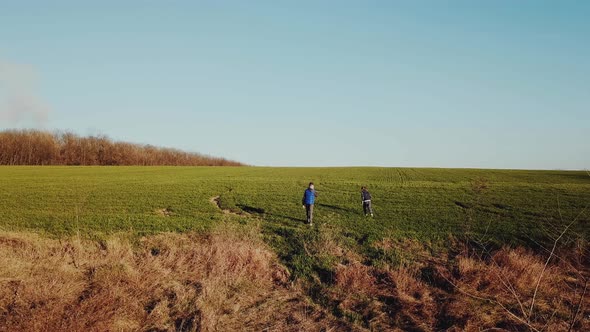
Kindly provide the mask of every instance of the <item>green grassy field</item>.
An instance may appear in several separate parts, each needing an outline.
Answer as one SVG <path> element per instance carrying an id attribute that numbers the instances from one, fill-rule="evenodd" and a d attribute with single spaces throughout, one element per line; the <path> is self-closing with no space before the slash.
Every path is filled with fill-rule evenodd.
<path id="1" fill-rule="evenodd" d="M 382 168 L 269 168 L 247 167 L 238 168 L 188 167 L 0 167 L 0 227 L 6 230 L 36 230 L 56 235 L 77 233 L 102 234 L 123 231 L 144 234 L 166 231 L 183 231 L 204 229 L 225 219 L 234 219 L 240 222 L 261 221 L 264 230 L 270 234 L 286 235 L 306 231 L 309 227 L 304 224 L 304 212 L 300 203 L 302 193 L 309 181 L 315 181 L 319 197 L 316 207 L 316 224 L 336 227 L 352 240 L 359 242 L 376 240 L 385 237 L 408 237 L 434 242 L 448 238 L 449 234 L 461 235 L 465 232 L 483 234 L 500 243 L 528 243 L 530 239 L 542 240 L 581 213 L 573 227 L 578 236 L 589 239 L 588 214 L 583 211 L 590 201 L 590 177 L 584 172 L 456 169 Z M 368 220 L 362 216 L 359 192 L 360 185 L 367 185 L 372 193 L 376 217 Z M 223 208 L 251 213 L 243 216 L 225 215 L 210 201 L 211 197 L 220 195 Z M 157 213 L 162 208 L 171 212 L 170 216 Z"/>
<path id="2" fill-rule="evenodd" d="M 186 236 L 200 243 L 201 254 L 207 256 L 223 249 L 208 240 L 217 233 L 231 238 L 215 238 L 226 246 L 234 239 L 257 239 L 244 247 L 254 253 L 272 250 L 280 262 L 289 271 L 285 274 L 310 303 L 340 322 L 369 329 L 373 326 L 396 327 L 412 330 L 443 330 L 451 326 L 466 327 L 463 315 L 467 308 L 482 308 L 471 313 L 475 325 L 501 326 L 507 317 L 502 308 L 487 322 L 476 320 L 489 314 L 489 301 L 483 301 L 474 306 L 471 297 L 461 297 L 447 278 L 485 297 L 499 298 L 516 312 L 521 298 L 526 305 L 534 296 L 532 287 L 542 266 L 555 239 L 567 228 L 559 243 L 558 253 L 560 260 L 549 267 L 552 276 L 543 284 L 541 297 L 549 303 L 532 323 L 547 327 L 545 317 L 552 317 L 559 308 L 558 320 L 565 322 L 576 306 L 563 307 L 560 303 L 581 303 L 580 293 L 586 283 L 580 271 L 587 271 L 587 246 L 590 239 L 590 214 L 586 209 L 590 200 L 590 176 L 585 172 L 393 168 L 135 167 L 0 167 L 0 231 L 5 231 L 6 265 L 16 266 L 4 272 L 17 271 L 18 280 L 34 274 L 23 267 L 53 264 L 54 250 L 42 260 L 38 249 L 19 255 L 26 242 L 18 237 L 21 231 L 44 234 L 21 237 L 33 240 L 40 249 L 46 236 L 61 250 L 63 268 L 51 272 L 77 268 L 75 258 L 95 250 L 102 258 L 121 238 L 128 242 L 128 250 L 110 250 L 115 263 L 97 264 L 101 271 L 108 267 L 109 279 L 121 274 L 121 267 L 163 260 L 193 261 L 196 244 L 172 250 L 174 244 L 158 242 L 159 236 L 144 236 L 164 232 L 192 232 Z M 313 228 L 304 223 L 305 213 L 300 198 L 309 181 L 314 181 L 318 194 Z M 360 185 L 368 186 L 373 196 L 375 218 L 364 218 L 360 199 Z M 516 302 L 502 291 L 505 280 L 499 275 L 508 275 L 514 284 L 521 285 Z M 223 270 L 241 253 L 234 252 L 218 258 Z M 132 247 L 138 253 L 122 266 L 116 253 L 129 252 Z M 458 305 L 457 314 L 446 311 L 448 305 Z M 522 319 L 510 323 L 525 331 Z M 431 329 L 413 328 L 424 325 L 425 316 Z M 251 266 L 253 260 L 249 257 L 243 266 Z M 177 277 L 176 284 L 183 284 L 184 277 Z M 416 302 L 422 308 L 415 317 Z M 35 264 L 21 263 L 29 257 Z M 94 274 L 83 272 L 81 280 Z M 40 294 L 31 294 L 31 304 Z M 165 234 L 172 240 L 179 234 Z M 22 308 L 34 308 L 27 301 Z M 153 297 L 147 293 L 145 302 Z M 184 257 L 181 252 L 192 250 Z M 285 295 L 293 290 L 283 289 Z"/>

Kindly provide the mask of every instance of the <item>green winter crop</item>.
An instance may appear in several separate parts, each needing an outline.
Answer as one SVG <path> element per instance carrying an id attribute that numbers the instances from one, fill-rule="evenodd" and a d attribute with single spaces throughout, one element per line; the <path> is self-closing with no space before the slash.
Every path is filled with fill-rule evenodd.
<path id="1" fill-rule="evenodd" d="M 0 228 L 7 230 L 33 230 L 57 236 L 65 234 L 105 234 L 124 231 L 136 234 L 148 234 L 165 231 L 203 230 L 223 221 L 256 222 L 275 246 L 289 248 L 289 237 L 311 231 L 304 223 L 305 213 L 301 206 L 301 196 L 309 181 L 313 181 L 319 194 L 316 204 L 314 227 L 330 227 L 338 230 L 348 241 L 362 244 L 385 238 L 409 238 L 436 243 L 448 239 L 450 234 L 459 237 L 466 234 L 486 237 L 499 244 L 531 244 L 550 239 L 553 233 L 578 217 L 572 228 L 573 232 L 587 241 L 590 237 L 589 214 L 583 210 L 590 201 L 590 177 L 585 172 L 557 171 L 396 168 L 276 168 L 242 167 L 0 167 Z M 373 197 L 375 218 L 365 218 L 362 213 L 360 186 L 367 185 Z M 217 203 L 211 199 L 218 196 Z"/>

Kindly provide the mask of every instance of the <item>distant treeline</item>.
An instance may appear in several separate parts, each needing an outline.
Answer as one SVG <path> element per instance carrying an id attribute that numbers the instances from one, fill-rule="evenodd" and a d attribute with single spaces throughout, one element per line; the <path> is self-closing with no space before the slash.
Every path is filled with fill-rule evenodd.
<path id="1" fill-rule="evenodd" d="M 54 133 L 36 130 L 8 130 L 0 132 L 0 165 L 123 165 L 162 166 L 166 165 L 187 166 L 241 166 L 241 163 L 221 158 L 207 156 L 196 153 L 191 153 L 169 148 L 162 148 L 149 145 L 142 145 L 123 142 L 116 142 L 104 136 L 96 136 L 82 137 L 69 132 L 58 132 Z"/>

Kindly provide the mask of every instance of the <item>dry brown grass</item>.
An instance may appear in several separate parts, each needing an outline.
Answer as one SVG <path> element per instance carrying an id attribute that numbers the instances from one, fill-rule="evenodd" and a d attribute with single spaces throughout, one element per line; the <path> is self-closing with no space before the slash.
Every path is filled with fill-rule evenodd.
<path id="1" fill-rule="evenodd" d="M 566 258 L 563 252 L 546 267 L 535 301 L 533 316 L 527 316 L 539 275 L 544 268 L 546 256 L 526 250 L 503 248 L 488 256 L 478 256 L 466 248 L 454 257 L 428 257 L 395 267 L 386 265 L 368 266 L 359 254 L 345 248 L 330 231 L 320 234 L 318 242 L 305 244 L 310 255 L 329 255 L 336 258 L 332 283 L 313 288 L 290 283 L 288 273 L 279 263 L 274 253 L 260 240 L 260 229 L 232 227 L 225 225 L 207 234 L 160 234 L 131 242 L 125 235 L 113 236 L 104 241 L 92 241 L 75 238 L 56 240 L 29 233 L 0 233 L 0 331 L 319 331 L 349 331 L 366 329 L 380 331 L 477 331 L 486 329 L 562 331 L 590 331 L 590 304 L 588 296 L 582 297 L 584 279 L 588 277 L 587 257 Z M 386 250 L 412 250 L 422 256 L 428 251 L 406 241 L 383 241 L 375 245 Z M 576 323 L 571 325 L 573 314 L 580 308 Z M 312 298 L 324 301 L 321 305 L 312 303 Z M 321 296 L 312 296 L 314 291 L 321 292 Z"/>
<path id="2" fill-rule="evenodd" d="M 276 257 L 261 241 L 255 233 L 232 228 L 222 227 L 208 235 L 186 234 L 165 234 L 144 238 L 134 244 L 123 236 L 114 236 L 103 242 L 86 241 L 75 238 L 59 241 L 32 234 L 0 232 L 0 331 L 197 331 L 264 330 L 268 331 L 327 330 L 336 327 L 346 328 L 317 306 L 309 303 L 297 288 L 288 284 L 288 273 L 277 261 Z"/>
<path id="3" fill-rule="evenodd" d="M 533 315 L 528 316 L 528 310 L 533 299 L 536 283 L 544 267 L 546 257 L 521 248 L 515 249 L 503 248 L 487 258 L 468 254 L 469 250 L 460 250 L 460 254 L 452 259 L 432 257 L 404 266 L 395 268 L 366 266 L 358 261 L 337 265 L 334 286 L 330 295 L 344 315 L 363 327 L 375 330 L 395 330 L 432 331 L 436 330 L 473 331 L 488 329 L 563 331 L 590 331 L 590 302 L 588 296 L 582 297 L 588 273 L 575 266 L 562 256 L 560 260 L 548 265 L 544 273 L 535 301 Z M 393 249 L 408 248 L 408 243 L 383 241 L 375 244 L 381 248 Z M 572 325 L 574 314 L 580 308 L 576 323 Z M 416 252 L 425 253 L 415 248 Z"/>
<path id="4" fill-rule="evenodd" d="M 401 268 L 390 270 L 384 270 L 366 266 L 356 262 L 347 266 L 339 266 L 336 271 L 335 282 L 336 289 L 332 294 L 339 304 L 339 308 L 344 314 L 355 318 L 366 328 L 380 331 L 385 330 L 406 329 L 427 331 L 435 329 L 437 308 L 433 297 L 430 293 L 430 287 L 420 280 L 418 275 L 419 271 L 415 269 Z"/>
<path id="5" fill-rule="evenodd" d="M 539 284 L 538 292 L 535 298 L 535 288 L 537 281 L 543 270 L 546 258 L 521 248 L 517 249 L 502 248 L 487 260 L 466 256 L 458 257 L 458 275 L 453 280 L 465 301 L 454 301 L 449 307 L 449 314 L 470 327 L 484 327 L 507 326 L 522 330 L 531 329 L 555 331 L 567 331 L 571 328 L 578 331 L 590 330 L 590 322 L 588 315 L 590 304 L 588 296 L 581 298 L 588 272 L 576 268 L 564 259 L 548 265 Z M 571 325 L 573 316 L 581 301 L 581 312 L 587 311 L 575 324 Z M 482 306 L 476 307 L 478 315 L 474 315 L 468 304 L 474 300 Z M 535 303 L 533 314 L 529 315 L 529 309 L 534 297 Z"/>

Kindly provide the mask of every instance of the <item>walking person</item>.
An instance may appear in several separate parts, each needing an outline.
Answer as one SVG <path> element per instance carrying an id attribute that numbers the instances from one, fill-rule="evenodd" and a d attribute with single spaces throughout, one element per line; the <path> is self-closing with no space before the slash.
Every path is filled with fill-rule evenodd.
<path id="1" fill-rule="evenodd" d="M 361 196 L 363 208 L 363 210 L 365 217 L 369 215 L 369 213 L 371 217 L 375 217 L 374 216 L 371 204 L 371 195 L 365 186 L 361 187 Z"/>
<path id="2" fill-rule="evenodd" d="M 307 189 L 305 191 L 303 195 L 302 202 L 302 204 L 306 210 L 307 222 L 310 226 L 312 225 L 313 217 L 313 212 L 315 200 L 317 196 L 318 196 L 316 191 L 315 191 L 313 182 L 310 182 Z"/>

